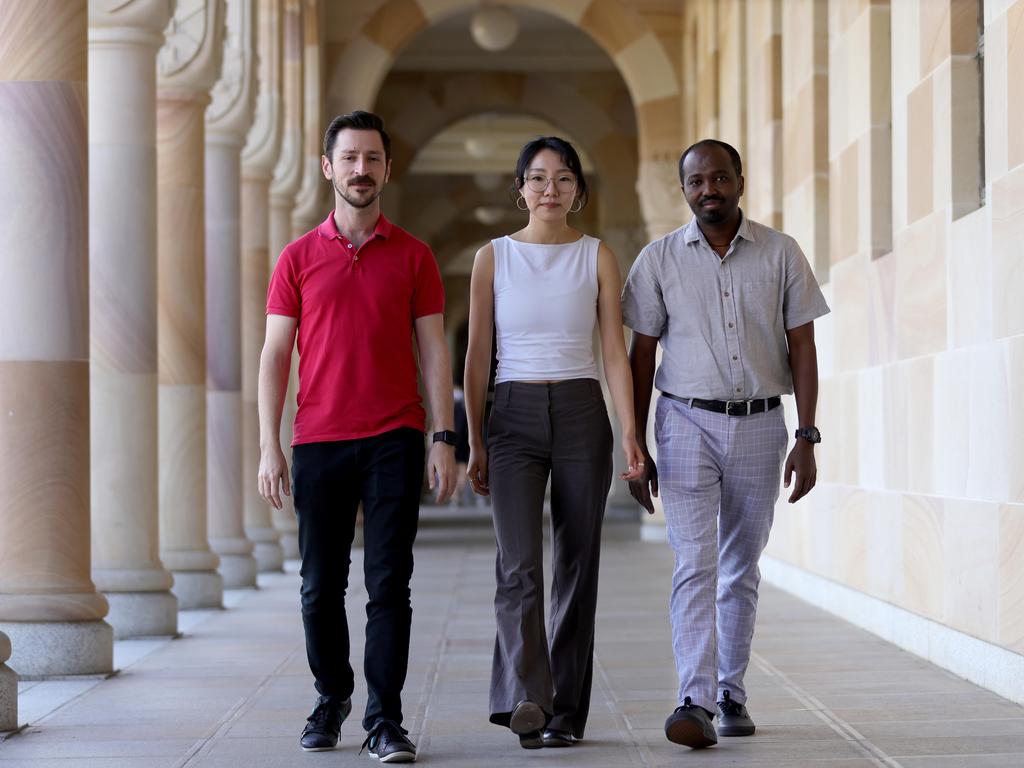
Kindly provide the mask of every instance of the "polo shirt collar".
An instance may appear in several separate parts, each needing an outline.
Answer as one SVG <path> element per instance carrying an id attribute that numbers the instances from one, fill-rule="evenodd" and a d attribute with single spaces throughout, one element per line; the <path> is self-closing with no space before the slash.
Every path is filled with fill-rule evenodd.
<path id="1" fill-rule="evenodd" d="M 685 241 L 688 245 L 697 242 L 702 242 L 708 244 L 698 224 L 696 215 L 685 226 L 683 232 Z M 751 242 L 755 242 L 753 231 L 749 221 L 740 208 L 741 221 L 737 232 L 736 237 L 745 239 Z"/>
<path id="2" fill-rule="evenodd" d="M 342 239 L 342 236 L 337 227 L 334 218 L 334 211 L 332 210 L 324 221 L 317 229 L 319 235 L 329 240 Z M 381 213 L 376 223 L 371 239 L 378 237 L 385 239 L 389 238 L 392 232 L 393 224 Z"/>

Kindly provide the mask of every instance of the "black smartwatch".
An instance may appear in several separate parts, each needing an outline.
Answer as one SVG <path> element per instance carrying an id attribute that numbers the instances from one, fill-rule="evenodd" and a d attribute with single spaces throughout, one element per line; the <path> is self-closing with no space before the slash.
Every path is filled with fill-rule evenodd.
<path id="1" fill-rule="evenodd" d="M 796 429 L 795 436 L 797 439 L 802 438 L 813 444 L 821 443 L 821 436 L 819 430 L 813 426 Z"/>
<path id="2" fill-rule="evenodd" d="M 454 447 L 457 443 L 457 432 L 450 430 L 444 430 L 442 431 L 434 432 L 432 438 L 433 443 L 441 442 Z"/>

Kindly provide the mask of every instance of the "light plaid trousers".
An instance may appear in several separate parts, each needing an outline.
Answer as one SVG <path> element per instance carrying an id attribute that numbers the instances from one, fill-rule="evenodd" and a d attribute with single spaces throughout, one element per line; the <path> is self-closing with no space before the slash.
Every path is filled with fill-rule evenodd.
<path id="1" fill-rule="evenodd" d="M 726 689 L 739 704 L 747 701 L 743 680 L 748 663 L 755 621 L 760 574 L 757 562 L 768 541 L 788 438 L 782 406 L 760 414 L 733 416 L 698 409 L 662 396 L 657 402 L 655 428 L 658 456 L 659 488 L 665 511 L 668 539 L 676 554 L 670 605 L 674 655 L 680 682 L 678 698 L 680 705 L 688 695 L 692 702 L 714 712 Z"/>

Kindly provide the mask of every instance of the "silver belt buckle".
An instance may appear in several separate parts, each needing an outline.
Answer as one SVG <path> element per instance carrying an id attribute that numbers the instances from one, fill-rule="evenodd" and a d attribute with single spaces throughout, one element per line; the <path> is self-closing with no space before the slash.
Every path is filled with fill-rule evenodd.
<path id="1" fill-rule="evenodd" d="M 749 416 L 751 412 L 751 402 L 753 402 L 749 400 L 743 401 L 738 401 L 726 400 L 726 415 L 745 415 Z M 741 404 L 745 404 L 746 410 L 745 414 L 738 413 L 734 414 L 730 412 L 730 407 L 732 403 Z"/>

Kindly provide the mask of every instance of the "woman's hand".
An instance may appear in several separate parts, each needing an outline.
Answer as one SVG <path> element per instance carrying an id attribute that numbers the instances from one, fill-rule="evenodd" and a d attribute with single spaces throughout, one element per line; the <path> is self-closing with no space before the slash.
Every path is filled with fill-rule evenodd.
<path id="1" fill-rule="evenodd" d="M 470 452 L 470 456 L 466 473 L 473 490 L 477 494 L 483 496 L 489 496 L 488 473 L 488 458 L 486 449 L 482 447 L 475 447 L 471 445 Z"/>
<path id="2" fill-rule="evenodd" d="M 637 480 L 644 476 L 645 470 L 645 460 L 643 452 L 635 438 L 631 436 L 624 436 L 622 439 L 622 447 L 627 467 L 627 471 L 620 474 L 620 478 L 627 481 L 632 481 Z"/>

